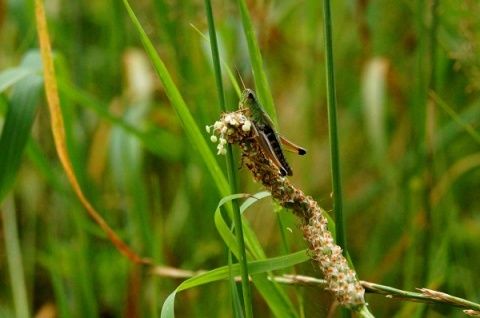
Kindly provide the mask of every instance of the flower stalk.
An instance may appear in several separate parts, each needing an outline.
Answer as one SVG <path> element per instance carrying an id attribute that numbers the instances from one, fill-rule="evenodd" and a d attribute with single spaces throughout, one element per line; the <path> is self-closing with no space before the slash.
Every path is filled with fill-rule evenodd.
<path id="1" fill-rule="evenodd" d="M 242 163 L 252 172 L 255 183 L 261 182 L 266 189 L 270 192 L 275 200 L 282 206 L 292 211 L 301 221 L 301 228 L 304 238 L 308 243 L 311 258 L 317 262 L 328 284 L 327 289 L 331 291 L 342 306 L 359 312 L 367 307 L 364 297 L 365 290 L 357 279 L 355 271 L 349 268 L 347 260 L 342 254 L 342 249 L 335 242 L 327 227 L 328 223 L 316 201 L 311 197 L 306 195 L 300 190 L 294 187 L 289 180 L 281 175 L 279 170 L 263 152 L 261 147 L 257 142 L 255 129 L 251 129 L 252 125 L 251 121 L 245 116 L 244 112 L 240 111 L 222 114 L 220 120 L 213 125 L 213 133 L 220 136 L 219 140 L 224 140 L 233 145 L 238 145 L 242 152 Z M 224 142 L 220 142 L 217 148 L 219 154 L 224 154 Z M 211 131 L 209 126 L 206 131 Z M 211 137 L 212 141 L 217 139 Z"/>

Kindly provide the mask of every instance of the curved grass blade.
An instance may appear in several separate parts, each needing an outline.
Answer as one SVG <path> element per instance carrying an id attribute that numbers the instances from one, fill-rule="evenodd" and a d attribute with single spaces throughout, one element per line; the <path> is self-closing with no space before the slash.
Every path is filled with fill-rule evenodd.
<path id="1" fill-rule="evenodd" d="M 1 75 L 12 75 L 17 74 L 14 79 L 10 81 L 4 80 L 1 84 L 6 87 L 18 80 L 13 89 L 5 119 L 4 127 L 0 139 L 0 180 L 0 202 L 1 202 L 13 184 L 22 159 L 22 154 L 30 134 L 37 108 L 38 101 L 43 83 L 43 79 L 40 75 L 36 75 L 41 69 L 41 62 L 38 54 L 32 53 L 26 55 L 22 63 L 22 67 L 16 71 L 12 70 Z"/>
<path id="2" fill-rule="evenodd" d="M 124 4 L 131 19 L 140 36 L 141 40 L 158 76 L 159 76 L 168 97 L 185 131 L 190 142 L 199 156 L 205 164 L 221 196 L 228 196 L 230 192 L 228 183 L 223 173 L 214 157 L 203 136 L 204 135 L 198 127 L 168 71 L 145 32 L 130 6 L 127 0 L 123 0 Z"/>
<path id="3" fill-rule="evenodd" d="M 235 236 L 232 232 L 220 213 L 220 207 L 230 200 L 245 198 L 249 198 L 241 205 L 240 210 L 242 214 L 246 209 L 259 200 L 270 195 L 269 193 L 265 191 L 252 196 L 245 194 L 239 194 L 227 196 L 220 201 L 214 215 L 215 224 L 220 235 L 226 244 L 237 257 L 238 253 L 238 249 Z M 255 259 L 266 259 L 266 255 L 249 224 L 243 220 L 243 222 L 245 241 L 247 249 Z"/>
<path id="4" fill-rule="evenodd" d="M 185 281 L 177 287 L 173 293 L 168 296 L 163 305 L 161 317 L 174 317 L 174 301 L 177 292 L 216 281 L 228 279 L 230 270 L 235 275 L 239 275 L 240 271 L 239 265 L 235 264 L 229 268 L 229 266 L 224 266 L 196 276 Z M 304 250 L 284 256 L 258 261 L 249 262 L 248 265 L 249 272 L 255 279 L 260 274 L 281 269 L 299 264 L 309 260 L 309 257 Z M 286 317 L 291 312 L 287 310 L 276 316 Z"/>
<path id="5" fill-rule="evenodd" d="M 35 11 L 37 26 L 37 30 L 40 44 L 44 74 L 45 84 L 45 90 L 51 118 L 52 133 L 53 133 L 56 150 L 63 167 L 74 190 L 80 200 L 90 215 L 106 234 L 110 240 L 123 255 L 133 262 L 138 263 L 151 264 L 150 260 L 141 258 L 126 245 L 116 234 L 94 208 L 87 199 L 83 193 L 75 174 L 67 150 L 64 122 L 60 105 L 52 56 L 44 8 L 41 0 L 36 0 L 35 5 Z"/>
<path id="6" fill-rule="evenodd" d="M 274 313 L 280 314 L 282 316 L 289 316 L 285 313 L 290 313 L 294 316 L 297 316 L 295 308 L 282 289 L 274 282 L 268 280 L 267 275 L 256 275 L 251 277 L 254 284 Z M 265 191 L 253 196 L 244 194 L 239 194 L 228 196 L 220 201 L 214 216 L 217 229 L 222 238 L 234 255 L 238 255 L 238 247 L 236 238 L 227 224 L 223 219 L 219 208 L 228 201 L 241 198 L 250 197 L 247 201 L 242 204 L 241 209 L 242 213 L 249 207 L 260 199 L 271 195 Z M 253 231 L 246 220 L 242 218 L 242 225 L 244 229 L 245 242 L 248 249 L 253 255 L 259 259 L 266 259 L 265 254 Z M 249 269 L 249 275 L 253 274 Z M 306 258 L 306 253 L 304 253 Z"/>
<path id="7" fill-rule="evenodd" d="M 4 70 L 1 74 L 0 72 L 0 92 L 4 91 L 9 87 L 14 85 L 18 82 L 27 77 L 36 73 L 35 69 L 30 69 L 21 65 L 18 67 Z"/>

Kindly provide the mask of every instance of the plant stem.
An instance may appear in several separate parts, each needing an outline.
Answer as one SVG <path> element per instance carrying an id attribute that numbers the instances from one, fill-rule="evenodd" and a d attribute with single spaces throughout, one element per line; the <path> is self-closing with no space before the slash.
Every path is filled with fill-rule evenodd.
<path id="1" fill-rule="evenodd" d="M 239 251 L 238 260 L 240 265 L 243 299 L 243 303 L 246 317 L 253 317 L 251 294 L 247 264 L 246 252 L 240 211 L 237 200 L 232 200 L 233 214 L 236 238 L 238 243 Z M 225 97 L 222 81 L 221 70 L 215 27 L 212 8 L 210 0 L 205 0 L 206 11 L 209 28 L 209 32 L 212 56 L 220 107 L 223 112 L 226 112 Z M 226 161 L 227 167 L 227 173 L 230 186 L 230 190 L 231 194 L 238 193 L 236 176 L 234 170 L 233 153 L 231 144 L 228 144 Z"/>
<path id="2" fill-rule="evenodd" d="M 333 201 L 333 209 L 335 217 L 336 238 L 336 242 L 343 250 L 343 254 L 347 256 L 347 251 L 343 210 L 343 200 L 341 180 L 340 155 L 339 156 L 336 104 L 336 93 L 334 73 L 333 51 L 332 28 L 330 2 L 329 0 L 324 0 L 323 4 L 324 14 L 324 25 L 326 72 L 327 98 L 329 130 L 331 167 L 332 179 Z M 350 317 L 348 309 L 342 308 L 342 317 Z"/>
<path id="3" fill-rule="evenodd" d="M 340 160 L 338 140 L 336 94 L 334 75 L 333 49 L 330 0 L 324 0 L 324 19 L 326 71 L 327 95 L 329 130 L 331 158 L 332 185 L 333 191 L 333 208 L 335 216 L 336 238 L 336 243 L 341 246 L 346 256 L 346 243 L 344 226 L 343 205 L 343 200 L 341 180 L 341 175 Z"/>

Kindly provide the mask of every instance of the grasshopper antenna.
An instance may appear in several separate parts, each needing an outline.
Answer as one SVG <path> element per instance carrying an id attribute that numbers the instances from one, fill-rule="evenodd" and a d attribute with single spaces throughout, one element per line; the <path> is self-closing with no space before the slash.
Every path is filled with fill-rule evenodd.
<path id="1" fill-rule="evenodd" d="M 234 65 L 237 75 L 239 79 L 242 84 L 244 90 L 246 90 L 246 87 L 239 71 L 236 65 Z"/>

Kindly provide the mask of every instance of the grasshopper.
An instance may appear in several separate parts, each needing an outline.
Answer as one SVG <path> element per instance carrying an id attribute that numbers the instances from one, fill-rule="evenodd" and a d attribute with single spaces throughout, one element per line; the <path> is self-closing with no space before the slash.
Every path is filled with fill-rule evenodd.
<path id="1" fill-rule="evenodd" d="M 244 111 L 249 120 L 252 122 L 255 134 L 255 139 L 258 143 L 265 154 L 274 164 L 279 169 L 282 176 L 292 176 L 293 172 L 284 155 L 283 150 L 302 155 L 306 154 L 306 150 L 283 137 L 275 128 L 273 122 L 265 111 L 252 90 L 245 87 L 245 86 L 237 68 L 237 73 L 244 88 L 239 105 L 240 110 Z M 282 143 L 285 148 L 282 147 Z"/>

